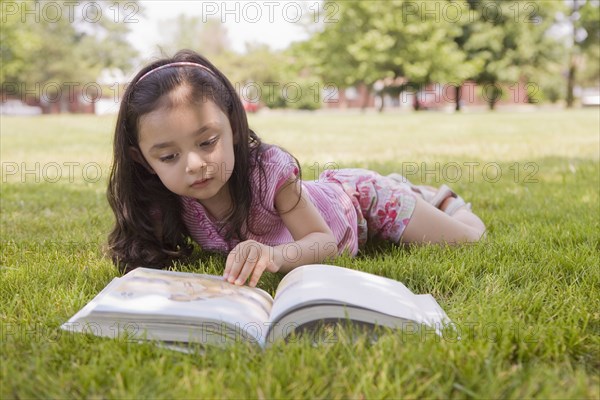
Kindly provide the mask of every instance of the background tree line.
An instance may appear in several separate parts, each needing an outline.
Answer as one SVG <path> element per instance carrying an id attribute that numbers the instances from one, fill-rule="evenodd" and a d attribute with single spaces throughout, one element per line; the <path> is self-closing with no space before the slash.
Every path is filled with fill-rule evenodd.
<path id="1" fill-rule="evenodd" d="M 137 2 L 128 0 L 116 0 L 109 2 L 66 2 L 21 1 L 23 2 L 2 1 L 0 9 L 0 54 L 2 62 L 0 70 L 0 81 L 3 91 L 28 91 L 33 94 L 42 90 L 73 90 L 75 83 L 83 84 L 96 81 L 103 70 L 109 68 L 117 68 L 123 70 L 130 70 L 137 54 L 125 37 L 129 30 L 128 24 L 121 23 L 127 16 L 128 8 L 137 7 Z M 44 93 L 50 97 L 53 93 Z"/>
<path id="2" fill-rule="evenodd" d="M 179 48 L 190 48 L 205 54 L 245 91 L 245 98 L 258 98 L 269 107 L 316 108 L 320 106 L 321 89 L 328 83 L 340 89 L 365 84 L 372 92 L 397 94 L 401 91 L 433 83 L 452 83 L 458 89 L 468 79 L 493 90 L 486 96 L 492 109 L 500 97 L 499 85 L 522 81 L 536 83 L 528 97 L 531 102 L 566 100 L 568 107 L 573 104 L 574 86 L 600 86 L 600 6 L 597 0 L 544 1 L 460 0 L 420 1 L 410 0 L 376 1 L 325 1 L 321 4 L 322 19 L 318 25 L 308 19 L 303 24 L 310 34 L 307 40 L 294 42 L 286 50 L 274 51 L 265 45 L 248 44 L 244 54 L 232 51 L 226 29 L 216 20 L 203 21 L 200 17 L 182 16 L 162 23 L 164 42 L 157 44 L 164 54 L 171 55 Z M 130 74 L 143 62 L 126 37 L 130 27 L 115 17 L 115 11 L 124 14 L 133 3 L 143 16 L 141 6 L 129 1 L 96 2 L 81 1 L 77 7 L 81 9 L 93 2 L 95 24 L 83 19 L 81 12 L 72 13 L 74 18 L 52 18 L 52 11 L 67 16 L 66 3 L 52 2 L 59 8 L 46 10 L 45 18 L 24 17 L 3 3 L 1 13 L 0 52 L 2 59 L 0 79 L 3 89 L 9 84 L 29 88 L 51 82 L 89 82 L 97 80 L 102 70 L 116 68 Z M 374 84 L 386 78 L 391 82 L 402 77 L 407 85 L 383 87 Z M 44 2 L 10 2 L 24 8 L 44 7 Z M 560 26 L 572 32 L 562 35 L 557 33 Z"/>
<path id="3" fill-rule="evenodd" d="M 338 24 L 326 26 L 298 46 L 318 75 L 343 87 L 363 83 L 372 89 L 375 82 L 382 78 L 406 78 L 412 85 L 421 86 L 431 83 L 454 83 L 459 87 L 468 79 L 490 88 L 498 88 L 500 84 L 509 84 L 522 81 L 535 83 L 529 101 L 555 101 L 567 97 L 569 107 L 572 103 L 572 91 L 575 80 L 582 86 L 599 86 L 599 60 L 600 34 L 598 28 L 600 22 L 598 2 L 578 0 L 570 1 L 511 1 L 493 0 L 443 1 L 437 2 L 405 0 L 384 2 L 374 1 L 324 2 L 324 9 L 330 3 L 335 4 L 340 20 Z M 552 33 L 560 23 L 571 25 L 576 33 L 565 38 Z M 500 91 L 486 95 L 491 109 L 499 99 Z M 566 83 L 564 74 L 571 66 L 571 85 Z"/>

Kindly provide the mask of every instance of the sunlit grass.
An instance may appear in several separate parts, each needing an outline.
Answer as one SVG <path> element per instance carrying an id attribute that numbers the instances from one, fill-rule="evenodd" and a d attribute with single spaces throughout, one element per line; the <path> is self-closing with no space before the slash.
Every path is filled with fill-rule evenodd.
<path id="1" fill-rule="evenodd" d="M 600 114 L 595 110 L 578 110 L 567 112 L 560 110 L 546 110 L 535 113 L 529 112 L 470 113 L 453 115 L 429 113 L 406 113 L 363 114 L 357 111 L 345 113 L 326 111 L 315 113 L 264 112 L 248 116 L 251 126 L 265 141 L 277 144 L 289 150 L 306 166 L 323 165 L 330 163 L 357 165 L 382 161 L 402 164 L 429 163 L 453 161 L 488 163 L 492 162 L 531 161 L 546 157 L 560 157 L 566 160 L 582 158 L 598 160 Z M 112 159 L 111 150 L 115 116 L 60 115 L 34 118 L 3 117 L 1 156 L 4 163 L 17 163 L 21 169 L 35 170 L 35 163 L 40 163 L 40 169 L 46 166 L 48 180 L 52 180 L 54 169 L 48 163 L 57 163 L 66 172 L 72 169 L 75 180 L 88 175 L 93 178 L 94 167 L 89 163 L 100 165 L 105 175 Z M 4 180 L 14 180 L 14 175 L 7 175 Z"/>

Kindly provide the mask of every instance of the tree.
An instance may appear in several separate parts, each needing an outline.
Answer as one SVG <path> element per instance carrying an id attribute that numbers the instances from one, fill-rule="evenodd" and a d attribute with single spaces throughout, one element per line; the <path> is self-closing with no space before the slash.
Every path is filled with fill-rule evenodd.
<path id="1" fill-rule="evenodd" d="M 213 18 L 209 18 L 203 23 L 201 17 L 189 17 L 181 13 L 178 17 L 170 20 L 162 21 L 161 25 L 166 33 L 162 36 L 166 38 L 159 46 L 162 53 L 166 55 L 171 56 L 181 49 L 188 49 L 196 51 L 212 59 L 232 50 L 226 27 L 217 19 Z"/>
<path id="2" fill-rule="evenodd" d="M 600 6 L 597 2 L 581 0 L 570 0 L 570 7 L 571 11 L 569 17 L 571 32 L 569 40 L 569 60 L 567 82 L 567 89 L 566 104 L 567 108 L 571 108 L 574 104 L 574 88 L 577 83 L 584 85 L 599 85 L 600 53 Z"/>
<path id="3" fill-rule="evenodd" d="M 52 95 L 51 91 L 72 90 L 75 86 L 93 83 L 103 69 L 112 68 L 129 69 L 136 52 L 126 40 L 126 33 L 130 30 L 124 20 L 140 10 L 136 2 L 114 1 L 109 3 L 86 1 L 77 3 L 61 2 L 48 3 L 37 1 L 31 2 L 22 1 L 2 5 L 2 26 L 0 35 L 2 63 L 0 70 L 0 83 L 4 92 L 20 95 L 23 91 L 39 95 Z"/>
<path id="4" fill-rule="evenodd" d="M 408 79 L 412 87 L 417 89 L 422 86 L 434 82 L 460 82 L 475 73 L 475 64 L 466 59 L 456 44 L 452 39 L 460 35 L 460 25 L 429 11 L 431 2 L 397 0 L 393 1 L 370 1 L 324 2 L 323 9 L 330 9 L 334 3 L 336 23 L 327 24 L 301 47 L 306 58 L 317 74 L 327 81 L 334 82 L 343 88 L 361 83 L 366 84 L 370 89 L 379 79 L 402 77 Z"/>
<path id="5" fill-rule="evenodd" d="M 316 109 L 320 107 L 320 90 L 322 86 L 319 78 L 310 72 L 296 55 L 294 49 L 280 50 L 275 51 L 263 44 L 247 44 L 245 53 L 231 57 L 230 63 L 224 69 L 228 77 L 238 85 L 241 97 L 249 102 L 258 101 L 270 108 Z"/>
<path id="6" fill-rule="evenodd" d="M 335 7 L 336 23 L 325 24 L 303 47 L 306 59 L 324 80 L 330 80 L 344 87 L 363 83 L 371 87 L 378 79 L 403 77 L 409 82 L 405 87 L 418 89 L 431 83 L 450 83 L 456 86 L 457 109 L 459 88 L 466 79 L 473 79 L 488 89 L 486 95 L 490 108 L 494 108 L 502 93 L 501 84 L 517 84 L 519 89 L 522 81 L 541 80 L 548 82 L 560 72 L 563 48 L 559 41 L 546 34 L 554 20 L 554 13 L 563 6 L 558 2 L 481 0 L 457 1 L 396 1 L 342 2 L 324 2 L 323 9 Z M 533 100 L 539 86 L 533 82 L 527 86 L 528 92 L 518 94 Z M 416 108 L 420 107 L 417 96 Z"/>
<path id="7" fill-rule="evenodd" d="M 517 1 L 507 2 L 496 0 L 469 0 L 468 4 L 474 16 L 474 21 L 465 27 L 459 42 L 461 47 L 467 53 L 467 58 L 477 60 L 482 66 L 479 73 L 474 76 L 475 81 L 486 89 L 484 96 L 488 102 L 490 109 L 494 109 L 497 102 L 502 94 L 501 83 L 519 85 L 521 81 L 531 82 L 533 78 L 560 73 L 561 53 L 562 48 L 559 41 L 547 35 L 547 31 L 554 22 L 554 15 L 561 6 L 559 2 L 534 1 L 522 2 Z M 539 84 L 527 85 L 533 92 Z"/>
<path id="8" fill-rule="evenodd" d="M 569 18 L 571 22 L 571 29 L 572 33 L 569 42 L 569 58 L 568 67 L 567 84 L 566 107 L 571 108 L 574 103 L 574 89 L 576 77 L 580 56 L 581 49 L 578 45 L 578 32 L 580 29 L 578 21 L 579 17 L 580 17 L 579 10 L 581 4 L 579 0 L 572 0 L 571 9 L 571 13 Z"/>
<path id="9" fill-rule="evenodd" d="M 575 80 L 582 86 L 591 86 L 600 87 L 600 2 L 588 0 L 580 7 L 579 11 L 580 17 L 579 21 L 580 27 L 583 31 L 581 36 L 584 37 L 579 42 L 583 58 L 583 64 L 580 76 Z"/>

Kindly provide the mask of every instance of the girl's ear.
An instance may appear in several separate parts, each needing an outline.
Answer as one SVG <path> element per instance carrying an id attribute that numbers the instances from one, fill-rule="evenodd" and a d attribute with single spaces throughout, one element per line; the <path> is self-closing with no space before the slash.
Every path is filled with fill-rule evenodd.
<path id="1" fill-rule="evenodd" d="M 152 174 L 156 174 L 156 173 L 150 166 L 147 162 L 142 154 L 139 149 L 133 146 L 129 146 L 129 153 L 133 160 L 139 164 L 141 164 L 148 172 Z"/>

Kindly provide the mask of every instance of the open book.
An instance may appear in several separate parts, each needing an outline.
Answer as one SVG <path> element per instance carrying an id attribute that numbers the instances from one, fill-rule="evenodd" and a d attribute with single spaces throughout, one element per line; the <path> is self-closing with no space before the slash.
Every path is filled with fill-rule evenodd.
<path id="1" fill-rule="evenodd" d="M 289 337 L 292 333 L 304 331 L 325 322 L 350 322 L 365 326 L 377 326 L 401 329 L 410 324 L 414 326 L 426 325 L 437 331 L 450 320 L 431 295 L 415 295 L 400 282 L 359 271 L 328 265 L 307 265 L 293 270 L 284 277 L 278 286 L 274 300 L 267 292 L 260 289 L 230 284 L 219 276 L 139 268 L 120 278 L 115 278 L 90 302 L 61 327 L 69 331 L 90 333 L 101 336 L 118 337 L 123 334 L 137 339 L 156 340 L 177 347 L 185 343 L 222 344 L 238 340 L 254 342 L 264 347 L 278 339 Z"/>

